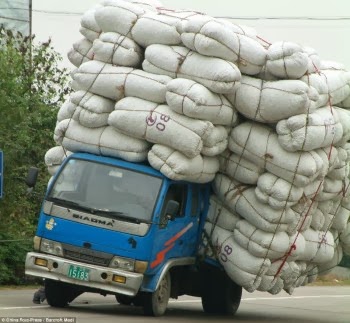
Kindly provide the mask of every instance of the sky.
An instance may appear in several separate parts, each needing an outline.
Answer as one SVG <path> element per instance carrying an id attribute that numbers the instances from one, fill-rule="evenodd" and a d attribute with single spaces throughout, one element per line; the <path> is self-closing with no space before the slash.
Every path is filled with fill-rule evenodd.
<path id="1" fill-rule="evenodd" d="M 314 48 L 322 59 L 335 61 L 343 64 L 350 71 L 350 0 L 335 0 L 331 1 L 317 0 L 247 0 L 241 1 L 231 0 L 160 0 L 165 7 L 172 9 L 191 9 L 202 12 L 212 16 L 221 17 L 234 17 L 234 23 L 254 27 L 260 37 L 271 43 L 278 41 L 290 41 Z M 79 32 L 81 14 L 100 2 L 96 0 L 33 0 L 33 32 L 36 36 L 36 41 L 45 41 L 51 36 L 55 50 L 64 57 L 63 66 L 73 68 L 66 56 L 73 43 L 84 37 Z"/>

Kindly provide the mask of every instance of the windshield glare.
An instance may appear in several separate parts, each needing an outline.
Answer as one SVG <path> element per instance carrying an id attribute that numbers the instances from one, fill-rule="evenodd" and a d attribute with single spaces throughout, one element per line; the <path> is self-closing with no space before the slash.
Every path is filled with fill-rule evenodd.
<path id="1" fill-rule="evenodd" d="M 49 194 L 48 199 L 53 198 L 74 202 L 85 208 L 89 208 L 113 213 L 114 212 L 124 216 L 147 221 L 151 220 L 154 207 L 162 182 L 161 178 L 105 164 L 102 164 L 90 161 L 75 159 L 71 159 L 66 165 L 57 178 Z"/>

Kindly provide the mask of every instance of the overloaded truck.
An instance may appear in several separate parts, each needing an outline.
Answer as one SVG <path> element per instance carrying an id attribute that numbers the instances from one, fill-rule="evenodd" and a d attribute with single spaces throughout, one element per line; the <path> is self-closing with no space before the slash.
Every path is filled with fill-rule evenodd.
<path id="1" fill-rule="evenodd" d="M 198 252 L 203 243 L 203 225 L 210 209 L 211 184 L 198 184 L 180 181 L 173 181 L 148 165 L 141 163 L 133 163 L 115 158 L 85 153 L 75 153 L 66 158 L 50 182 L 42 205 L 36 234 L 34 238 L 34 251 L 27 254 L 25 268 L 27 275 L 44 278 L 47 301 L 52 307 L 65 307 L 83 292 L 94 292 L 104 295 L 113 294 L 121 305 L 142 306 L 146 315 L 159 316 L 165 313 L 169 299 L 185 295 L 201 297 L 203 308 L 206 313 L 234 314 L 239 306 L 243 288 L 231 280 L 217 261 Z M 35 186 L 35 181 L 28 181 L 29 186 Z"/>

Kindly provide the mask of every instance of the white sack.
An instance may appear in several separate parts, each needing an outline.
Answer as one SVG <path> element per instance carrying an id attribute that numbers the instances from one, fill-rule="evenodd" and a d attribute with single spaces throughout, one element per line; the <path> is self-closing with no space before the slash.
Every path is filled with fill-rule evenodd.
<path id="1" fill-rule="evenodd" d="M 176 28 L 177 24 L 181 21 L 179 18 L 161 14 L 159 13 L 147 13 L 138 19 L 135 24 L 132 28 L 131 33 L 133 39 L 139 44 L 145 48 L 152 44 L 177 45 L 181 44 L 181 38 L 179 33 Z"/>
<path id="2" fill-rule="evenodd" d="M 184 78 L 193 80 L 205 86 L 214 92 L 219 93 L 228 93 L 233 91 L 239 84 L 241 78 L 241 74 L 237 66 L 232 63 L 219 58 L 203 56 L 184 47 L 178 46 L 170 46 L 154 44 L 147 47 L 145 53 L 145 60 L 143 63 L 143 70 L 151 73 L 167 75 L 173 78 Z"/>
<path id="3" fill-rule="evenodd" d="M 148 155 L 148 160 L 151 166 L 157 170 L 158 170 L 167 177 L 174 180 L 182 180 L 197 183 L 206 183 L 212 181 L 219 168 L 219 163 L 217 158 L 198 155 L 193 158 L 189 158 L 180 152 L 175 150 L 174 149 L 163 145 L 155 144 L 149 152 Z"/>
<path id="4" fill-rule="evenodd" d="M 214 93 L 204 86 L 192 80 L 180 78 L 176 78 L 168 83 L 167 86 L 166 101 L 170 108 L 176 112 L 192 118 L 206 120 L 210 121 L 214 124 L 233 126 L 237 123 L 237 113 L 230 102 L 222 95 Z"/>
<path id="5" fill-rule="evenodd" d="M 217 251 L 217 257 L 219 261 L 224 268 L 225 271 L 232 280 L 250 292 L 254 291 L 261 283 L 261 277 L 267 270 L 271 264 L 270 259 L 259 258 L 252 255 L 233 240 L 232 232 L 224 230 L 217 226 L 213 229 L 210 223 L 206 222 L 205 227 L 207 234 L 210 234 L 211 243 Z"/>
<path id="6" fill-rule="evenodd" d="M 214 126 L 214 127 L 210 135 L 205 138 L 203 138 L 203 147 L 201 153 L 205 156 L 214 157 L 212 156 L 217 156 L 225 151 L 228 145 L 228 132 L 226 128 L 222 126 Z"/>
<path id="7" fill-rule="evenodd" d="M 82 64 L 80 67 L 74 74 L 72 87 L 76 90 L 85 90 L 117 101 L 126 96 L 132 96 L 151 101 L 161 103 L 165 102 L 166 86 L 171 79 L 170 77 L 163 75 L 156 75 L 140 70 L 127 67 L 118 67 L 108 64 L 96 61 L 93 61 Z"/>
<path id="8" fill-rule="evenodd" d="M 242 183 L 247 184 L 256 184 L 260 175 L 264 172 L 264 168 L 258 166 L 252 162 L 231 152 L 227 149 L 226 151 L 219 155 L 220 168 L 220 172 L 225 174 L 234 179 Z"/>
<path id="9" fill-rule="evenodd" d="M 55 175 L 58 169 L 62 163 L 65 158 L 69 156 L 69 155 L 73 153 L 65 149 L 61 146 L 56 146 L 51 148 L 45 153 L 44 160 L 50 175 Z"/>
<path id="10" fill-rule="evenodd" d="M 216 225 L 223 229 L 233 232 L 237 224 L 237 222 L 241 220 L 241 217 L 237 214 L 228 209 L 222 201 L 221 201 L 213 194 L 210 198 L 209 208 L 206 220 L 212 224 L 213 224 L 212 228 L 213 230 Z"/>
<path id="11" fill-rule="evenodd" d="M 302 197 L 304 192 L 303 188 L 295 186 L 281 178 L 277 177 L 277 176 L 270 173 L 266 172 L 259 177 L 255 191 L 258 200 L 264 203 L 269 204 L 271 208 L 276 209 L 280 209 L 292 206 L 298 203 Z"/>
<path id="12" fill-rule="evenodd" d="M 289 80 L 267 81 L 243 75 L 241 79 L 241 85 L 235 91 L 225 95 L 228 99 L 239 112 L 248 118 L 259 122 L 272 123 L 298 114 L 309 113 L 313 112 L 316 108 L 315 102 L 318 100 L 318 93 L 314 88 L 310 87 L 300 80 Z"/>
<path id="13" fill-rule="evenodd" d="M 236 32 L 237 28 L 232 24 L 222 19 L 218 19 L 208 16 L 197 16 L 182 23 L 179 29 L 181 33 L 181 39 L 184 45 L 192 50 L 204 55 L 212 57 L 218 57 L 232 62 L 236 64 L 242 73 L 250 75 L 255 75 L 259 73 L 264 65 L 266 60 L 267 51 L 259 42 L 258 40 Z"/>
<path id="14" fill-rule="evenodd" d="M 350 111 L 342 108 L 337 107 L 333 107 L 333 111 L 335 110 L 338 115 L 339 122 L 341 123 L 343 130 L 343 135 L 341 140 L 339 141 L 338 142 L 336 146 L 342 146 L 347 143 L 350 139 Z"/>
<path id="15" fill-rule="evenodd" d="M 341 261 L 343 257 L 343 250 L 341 244 L 337 243 L 334 247 L 335 247 L 334 254 L 333 258 L 328 262 L 318 265 L 318 270 L 320 275 L 324 275 L 332 273 L 332 269 L 333 269 L 337 266 L 338 266 Z"/>
<path id="16" fill-rule="evenodd" d="M 346 226 L 349 221 L 350 213 L 350 203 L 349 199 L 342 199 L 339 204 L 335 202 L 335 205 L 330 212 L 331 213 L 329 214 L 334 216 L 331 228 L 336 230 L 341 233 L 341 232 L 345 230 Z"/>
<path id="17" fill-rule="evenodd" d="M 71 97 L 69 96 L 61 106 L 58 111 L 57 116 L 57 123 L 63 120 L 72 118 L 73 115 L 76 109 L 76 105 L 71 101 Z"/>
<path id="18" fill-rule="evenodd" d="M 94 52 L 92 47 L 93 43 L 89 40 L 85 38 L 82 39 L 74 43 L 72 48 L 69 51 L 67 55 L 69 60 L 74 66 L 79 67 L 82 63 L 93 60 L 94 56 Z"/>
<path id="19" fill-rule="evenodd" d="M 303 260 L 312 262 L 318 264 L 325 263 L 331 261 L 334 255 L 334 240 L 333 236 L 331 232 L 316 231 L 311 229 L 309 229 L 301 233 L 304 236 L 306 245 L 305 246 L 305 250 L 302 256 L 299 257 L 299 260 Z"/>
<path id="20" fill-rule="evenodd" d="M 100 27 L 97 23 L 95 19 L 95 13 L 97 9 L 101 7 L 101 5 L 99 4 L 88 10 L 82 15 L 81 20 L 80 22 L 81 26 L 79 30 L 82 35 L 90 41 L 92 42 L 99 37 L 99 36 L 102 31 Z"/>
<path id="21" fill-rule="evenodd" d="M 89 92 L 82 91 L 78 91 L 71 94 L 70 100 L 76 107 L 72 117 L 75 121 L 79 122 L 82 126 L 90 128 L 95 128 L 109 125 L 108 124 L 108 118 L 110 113 L 114 110 L 115 102 L 111 100 L 94 94 Z"/>
<path id="22" fill-rule="evenodd" d="M 341 102 L 350 95 L 350 88 L 348 84 L 349 80 L 349 76 L 346 71 L 336 70 L 322 70 L 318 73 L 313 73 L 303 76 L 300 80 L 304 82 L 310 86 L 316 89 L 319 94 L 319 97 L 316 103 L 316 106 L 319 107 L 330 105 L 334 106 Z"/>
<path id="23" fill-rule="evenodd" d="M 133 40 L 123 35 L 113 32 L 105 32 L 100 35 L 99 38 L 94 41 L 93 45 L 94 59 L 100 61 L 111 64 L 121 66 L 136 67 L 140 66 L 144 55 L 143 51 L 139 45 Z"/>
<path id="24" fill-rule="evenodd" d="M 105 32 L 115 32 L 127 36 L 131 36 L 130 32 L 135 23 L 136 23 L 137 19 L 144 15 L 145 13 L 153 11 L 153 10 L 122 0 L 105 0 L 101 2 L 101 7 L 96 9 L 95 15 L 95 19 L 100 28 Z"/>
<path id="25" fill-rule="evenodd" d="M 277 137 L 273 130 L 265 126 L 256 123 L 246 122 L 234 127 L 229 138 L 229 149 L 239 155 L 249 160 L 259 166 L 263 167 L 271 173 L 288 181 L 294 185 L 301 187 L 306 186 L 319 176 L 323 167 L 323 162 L 320 156 L 316 153 L 312 151 L 308 152 L 287 152 L 279 145 Z"/>
<path id="26" fill-rule="evenodd" d="M 289 232 L 289 227 L 295 228 L 298 222 L 299 218 L 295 212 L 292 209 L 288 208 L 281 210 L 276 210 L 272 209 L 267 205 L 262 203 L 257 200 L 253 187 L 250 188 L 231 179 L 225 175 L 219 173 L 215 176 L 213 187 L 214 191 L 220 200 L 224 201 L 228 208 L 238 214 L 256 227 L 267 232 L 283 232 L 281 231 Z"/>
<path id="27" fill-rule="evenodd" d="M 245 220 L 240 220 L 236 225 L 233 235 L 234 239 L 241 247 L 245 249 L 251 254 L 256 257 L 267 258 L 271 260 L 277 259 L 285 255 L 289 251 L 290 245 L 290 240 L 288 234 L 285 232 L 281 232 L 271 233 L 258 229 L 254 226 Z"/>
<path id="28" fill-rule="evenodd" d="M 210 122 L 192 119 L 178 114 L 174 112 L 166 105 L 161 105 L 148 101 L 129 97 L 121 100 L 116 104 L 115 109 L 110 115 L 109 120 L 109 124 L 113 126 L 118 130 L 137 138 L 141 138 L 153 143 L 163 144 L 181 152 L 190 158 L 197 156 L 201 152 L 203 145 L 203 140 L 211 134 L 214 127 Z"/>
<path id="29" fill-rule="evenodd" d="M 348 177 L 349 173 L 349 166 L 348 155 L 347 150 L 341 147 L 337 147 L 337 158 L 333 168 L 327 173 L 327 177 L 331 178 L 332 179 L 336 179 L 341 180 Z"/>
<path id="30" fill-rule="evenodd" d="M 274 43 L 268 48 L 267 53 L 267 59 L 266 66 L 268 72 L 282 79 L 297 79 L 303 76 L 307 72 L 310 65 L 310 59 L 308 53 L 298 44 L 291 42 L 280 41 Z"/>
<path id="31" fill-rule="evenodd" d="M 278 141 L 283 148 L 288 151 L 296 151 L 300 150 L 304 151 L 308 151 L 323 147 L 326 147 L 335 144 L 341 140 L 343 135 L 343 128 L 336 110 L 329 107 L 324 107 L 316 110 L 311 113 L 295 115 L 286 120 L 282 120 L 277 123 L 276 129 L 278 136 Z"/>
<path id="32" fill-rule="evenodd" d="M 82 151 L 98 155 L 112 156 L 133 162 L 140 162 L 146 160 L 149 149 L 149 145 L 146 141 L 130 137 L 119 132 L 112 127 L 109 126 L 97 128 L 87 128 L 82 126 L 72 119 L 66 119 L 57 124 L 54 133 L 54 139 L 56 143 L 60 144 L 68 150 L 73 152 Z"/>
<path id="33" fill-rule="evenodd" d="M 317 194 L 316 199 L 317 201 L 334 200 L 339 200 L 350 193 L 350 191 L 348 192 L 347 188 L 349 184 L 349 179 L 346 178 L 341 180 L 329 178 L 330 177 L 325 177 L 323 183 L 323 189 Z"/>
<path id="34" fill-rule="evenodd" d="M 341 233 L 339 237 L 340 237 L 341 247 L 342 245 L 343 251 L 346 255 L 350 256 L 350 221 L 346 226 L 344 230 Z"/>

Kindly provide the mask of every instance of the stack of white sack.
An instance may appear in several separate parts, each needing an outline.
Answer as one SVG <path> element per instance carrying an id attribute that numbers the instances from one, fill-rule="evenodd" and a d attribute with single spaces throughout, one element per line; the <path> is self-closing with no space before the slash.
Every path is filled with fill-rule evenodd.
<path id="1" fill-rule="evenodd" d="M 150 165 L 171 179 L 203 183 L 213 181 L 213 190 L 200 253 L 216 259 L 222 264 L 230 278 L 248 291 L 260 290 L 275 294 L 283 290 L 291 293 L 297 287 L 308 283 L 340 262 L 343 252 L 350 254 L 350 230 L 348 221 L 350 213 L 349 180 L 350 143 L 350 73 L 339 63 L 322 60 L 314 49 L 291 42 L 264 43 L 254 29 L 189 10 L 173 10 L 165 8 L 156 0 L 105 0 L 83 15 L 80 30 L 83 38 L 75 43 L 68 56 L 74 66 L 72 87 L 75 91 L 58 112 L 54 139 L 59 146 L 47 152 L 47 164 L 52 175 L 68 152 L 82 151 L 121 158 L 133 162 L 148 161 Z"/>

